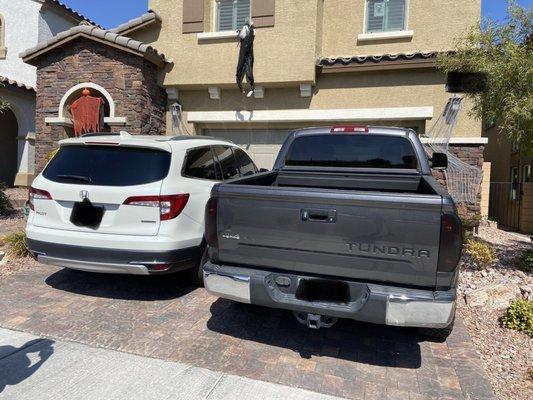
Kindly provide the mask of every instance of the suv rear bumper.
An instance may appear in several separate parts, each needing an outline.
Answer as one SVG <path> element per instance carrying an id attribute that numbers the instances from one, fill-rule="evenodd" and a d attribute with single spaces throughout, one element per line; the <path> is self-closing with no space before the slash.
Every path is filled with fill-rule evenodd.
<path id="1" fill-rule="evenodd" d="M 169 251 L 148 251 L 108 249 L 92 247 L 67 245 L 28 239 L 29 250 L 40 263 L 91 272 L 145 275 L 170 273 L 193 268 L 201 257 L 201 246 Z M 167 266 L 163 269 L 156 269 L 157 265 L 160 268 Z"/>
<path id="2" fill-rule="evenodd" d="M 301 280 L 316 279 L 317 277 L 289 274 L 209 263 L 204 265 L 204 285 L 209 292 L 220 297 L 246 303 L 334 317 L 345 318 L 379 324 L 410 327 L 445 328 L 452 322 L 455 311 L 456 290 L 452 289 L 448 291 L 437 291 L 413 289 L 351 281 L 330 279 L 332 281 L 342 282 L 348 286 L 350 295 L 349 301 L 342 303 L 317 302 L 301 300 L 296 297 L 296 290 Z M 281 277 L 283 282 L 290 280 L 290 285 L 280 286 L 277 282 Z"/>

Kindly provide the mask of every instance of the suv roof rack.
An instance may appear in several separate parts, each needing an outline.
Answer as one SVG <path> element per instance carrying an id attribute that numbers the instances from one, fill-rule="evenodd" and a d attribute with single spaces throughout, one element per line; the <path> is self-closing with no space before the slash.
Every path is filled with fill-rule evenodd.
<path id="1" fill-rule="evenodd" d="M 193 135 L 189 136 L 183 135 L 181 136 L 175 136 L 169 139 L 171 141 L 176 141 L 197 140 L 217 140 L 222 141 L 233 144 L 235 143 L 227 139 L 217 137 L 198 135 Z"/>

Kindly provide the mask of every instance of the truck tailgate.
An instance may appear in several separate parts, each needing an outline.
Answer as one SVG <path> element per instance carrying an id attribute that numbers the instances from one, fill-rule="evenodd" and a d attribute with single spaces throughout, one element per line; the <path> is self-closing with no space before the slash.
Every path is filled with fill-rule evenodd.
<path id="1" fill-rule="evenodd" d="M 438 195 L 405 194 L 313 189 L 247 187 L 244 191 L 242 185 L 220 185 L 214 194 L 218 197 L 218 256 L 220 263 L 239 264 L 287 271 L 427 287 L 435 286 L 439 245 L 442 198 Z"/>

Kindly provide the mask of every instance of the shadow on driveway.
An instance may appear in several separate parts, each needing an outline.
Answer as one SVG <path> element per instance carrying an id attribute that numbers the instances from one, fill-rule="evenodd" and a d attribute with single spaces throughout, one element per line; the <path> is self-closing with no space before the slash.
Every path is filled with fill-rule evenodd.
<path id="1" fill-rule="evenodd" d="M 19 348 L 12 346 L 0 346 L 0 355 L 2 355 L 0 359 L 0 392 L 1 394 L 8 385 L 14 386 L 22 382 L 38 370 L 42 365 L 53 353 L 53 347 L 54 341 L 46 339 L 36 339 L 28 342 Z M 37 353 L 38 360 L 36 361 L 28 356 L 31 353 Z"/>
<path id="2" fill-rule="evenodd" d="M 142 276 L 92 273 L 67 269 L 66 268 L 52 274 L 45 280 L 46 284 L 55 289 L 86 296 L 125 300 L 152 301 L 171 300 L 186 295 L 197 288 L 190 283 L 186 274 L 182 273 L 154 276 Z"/>
<path id="3" fill-rule="evenodd" d="M 209 330 L 241 339 L 292 350 L 308 360 L 312 356 L 326 356 L 369 365 L 415 369 L 421 366 L 421 352 L 419 342 L 426 340 L 413 329 L 374 325 L 341 318 L 332 328 L 316 330 L 310 329 L 297 322 L 291 311 L 274 309 L 253 305 L 242 304 L 223 299 L 219 299 L 212 304 L 210 310 L 212 315 L 206 324 Z"/>

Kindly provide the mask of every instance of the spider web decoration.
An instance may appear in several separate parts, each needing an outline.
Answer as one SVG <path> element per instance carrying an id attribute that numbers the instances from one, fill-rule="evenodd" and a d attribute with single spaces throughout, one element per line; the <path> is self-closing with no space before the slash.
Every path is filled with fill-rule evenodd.
<path id="1" fill-rule="evenodd" d="M 462 97 L 454 96 L 448 100 L 444 110 L 430 130 L 427 133 L 425 144 L 426 151 L 430 157 L 437 152 L 446 154 L 448 158 L 448 167 L 444 173 L 448 191 L 456 202 L 461 202 L 476 203 L 480 189 L 483 176 L 483 173 L 481 169 L 464 162 L 454 155 L 449 148 L 449 144 L 457 123 L 458 117 L 462 108 Z"/>

